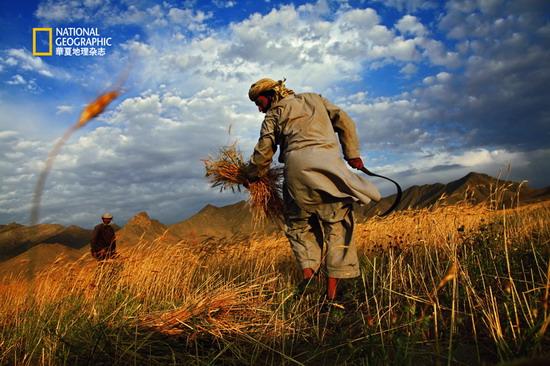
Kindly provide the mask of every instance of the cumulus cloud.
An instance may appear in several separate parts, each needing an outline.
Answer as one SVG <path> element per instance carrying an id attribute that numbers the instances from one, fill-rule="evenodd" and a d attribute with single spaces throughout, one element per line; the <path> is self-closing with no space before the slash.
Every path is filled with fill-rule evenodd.
<path id="1" fill-rule="evenodd" d="M 420 10 L 434 9 L 438 7 L 439 5 L 438 1 L 426 0 L 376 0 L 374 1 L 382 3 L 386 6 L 395 8 L 401 12 L 415 13 Z"/>
<path id="2" fill-rule="evenodd" d="M 400 69 L 400 73 L 405 74 L 403 75 L 409 76 L 417 73 L 418 69 L 418 67 L 411 63 L 407 63 L 405 66 Z"/>
<path id="3" fill-rule="evenodd" d="M 35 14 L 38 19 L 44 22 L 55 22 L 60 24 L 64 22 L 83 22 L 103 25 L 107 27 L 121 25 L 138 25 L 147 29 L 155 29 L 177 25 L 185 27 L 192 31 L 200 31 L 205 30 L 204 21 L 212 15 L 201 11 L 195 11 L 190 8 L 178 8 L 166 2 L 157 4 L 146 1 L 128 5 L 124 1 L 118 4 L 111 2 L 85 1 L 81 2 L 77 1 L 48 0 L 39 4 Z"/>
<path id="4" fill-rule="evenodd" d="M 537 30 L 546 22 L 541 15 L 537 15 L 535 7 L 522 7 L 514 2 L 506 2 L 500 7 L 491 7 L 471 9 L 463 4 L 448 2 L 448 12 L 441 20 L 439 27 L 448 32 L 449 36 L 463 37 L 462 32 L 468 37 L 461 50 L 465 71 L 461 77 L 450 80 L 439 80 L 437 84 L 417 91 L 417 96 L 434 105 L 441 105 L 438 117 L 445 121 L 454 121 L 461 124 L 464 130 L 472 132 L 471 139 L 467 143 L 473 145 L 490 145 L 509 148 L 536 149 L 547 145 L 548 133 L 543 131 L 542 126 L 550 124 L 550 117 L 544 101 L 550 99 L 550 94 L 546 86 L 550 80 L 550 50 L 540 46 Z M 471 29 L 457 30 L 463 24 L 471 21 Z M 507 13 L 513 5 L 515 13 Z"/>
<path id="5" fill-rule="evenodd" d="M 403 186 L 450 181 L 475 170 L 494 175 L 510 162 L 516 179 L 542 184 L 549 171 L 548 116 L 549 52 L 543 42 L 548 40 L 548 25 L 534 5 L 529 6 L 509 1 L 502 7 L 493 6 L 494 2 L 447 2 L 444 9 L 430 1 L 393 1 L 386 3 L 403 12 L 392 25 L 386 23 L 375 9 L 336 5 L 329 1 L 276 7 L 264 14 L 254 14 L 218 29 L 207 26 L 213 14 L 167 4 L 123 6 L 98 1 L 66 2 L 49 0 L 39 6 L 35 14 L 41 19 L 63 22 L 72 20 L 93 21 L 102 18 L 105 24 L 143 24 L 147 35 L 120 43 L 121 52 L 137 55 L 132 80 L 135 93 L 121 97 L 120 104 L 70 141 L 59 156 L 46 187 L 42 220 L 92 225 L 103 211 L 110 211 L 123 220 L 143 209 L 167 224 L 185 218 L 207 203 L 225 204 L 242 197 L 214 192 L 204 180 L 201 159 L 216 152 L 219 147 L 237 141 L 246 158 L 257 140 L 262 116 L 246 98 L 248 86 L 259 77 L 287 78 L 287 85 L 297 91 L 318 91 L 341 106 L 355 119 L 368 167 L 399 179 Z M 25 221 L 34 181 L 52 142 L 20 134 L 0 133 L 1 154 L 0 173 L 7 178 L 0 189 L 0 221 Z M 408 85 L 394 95 L 378 96 L 364 78 L 386 67 L 393 68 Z M 25 65 L 25 58 L 6 54 L 0 63 L 7 68 Z M 417 12 L 441 10 L 431 25 Z M 50 77 L 38 70 L 55 71 L 50 66 L 35 64 L 27 71 Z M 69 104 L 56 104 L 59 115 L 72 111 Z M 392 187 L 380 183 L 384 194 L 392 194 Z M 51 15 L 45 13 L 46 5 L 54 5 Z M 115 64 L 118 53 L 105 61 Z M 27 74 L 17 72 L 26 81 Z"/>
<path id="6" fill-rule="evenodd" d="M 303 90 L 326 89 L 343 81 L 358 82 L 364 69 L 376 68 L 382 65 L 396 63 L 402 67 L 404 73 L 412 74 L 416 63 L 427 62 L 436 65 L 458 65 L 456 53 L 447 49 L 442 42 L 430 38 L 424 26 L 415 17 L 403 18 L 400 27 L 406 38 L 395 29 L 384 25 L 375 9 L 340 9 L 333 14 L 327 14 L 328 4 L 320 0 L 316 5 L 306 4 L 298 7 L 287 5 L 275 8 L 264 15 L 256 13 L 241 21 L 233 23 L 219 31 L 211 30 L 205 36 L 193 38 L 180 37 L 176 34 L 164 39 L 156 38 L 150 43 L 132 40 L 122 46 L 135 49 L 143 55 L 144 75 L 153 86 L 161 84 L 170 86 L 184 79 L 191 89 L 218 82 L 249 83 L 254 79 L 264 76 L 267 69 L 276 78 L 285 77 Z"/>
<path id="7" fill-rule="evenodd" d="M 524 14 L 506 15 L 505 10 L 490 10 L 481 10 L 476 24 L 485 31 L 479 39 L 476 32 L 456 55 L 465 69 L 459 72 L 452 68 L 424 77 L 421 85 L 400 95 L 383 99 L 371 100 L 359 105 L 347 106 L 357 119 L 365 123 L 364 139 L 377 142 L 366 147 L 379 149 L 385 144 L 393 149 L 418 148 L 426 144 L 445 146 L 462 149 L 480 148 L 489 146 L 494 149 L 533 151 L 548 146 L 548 128 L 543 126 L 550 126 L 550 116 L 546 102 L 550 97 L 547 86 L 550 81 L 550 52 L 541 45 L 537 33 L 544 21 L 536 16 L 533 9 L 524 10 Z M 450 2 L 448 15 L 442 18 L 440 26 L 448 30 L 450 15 L 457 24 L 461 24 L 459 19 L 469 17 L 471 8 L 465 8 Z M 496 19 L 507 19 L 508 26 L 504 28 Z M 520 21 L 524 17 L 531 19 L 531 24 Z M 488 33 L 492 36 L 484 38 Z M 440 63 L 434 59 L 434 64 Z"/>
<path id="8" fill-rule="evenodd" d="M 203 178 L 204 170 L 201 160 L 216 152 L 219 147 L 234 141 L 227 133 L 228 124 L 240 122 L 240 113 L 228 106 L 218 110 L 204 107 L 213 103 L 225 105 L 226 97 L 212 89 L 203 90 L 188 98 L 184 98 L 170 94 L 146 94 L 125 100 L 113 111 L 108 125 L 97 128 L 68 142 L 56 160 L 45 190 L 42 209 L 44 221 L 52 220 L 63 223 L 75 223 L 76 218 L 72 215 L 66 216 L 67 212 L 86 212 L 77 223 L 89 226 L 101 211 L 110 210 L 122 220 L 128 220 L 128 216 L 143 210 L 167 223 L 180 220 L 196 211 L 212 200 L 228 203 L 234 200 L 235 196 L 221 196 L 215 191 L 210 189 Z M 29 211 L 30 193 L 53 141 L 48 143 L 26 139 L 14 133 L 5 133 L 0 136 L 4 165 L 0 165 L 0 173 L 8 175 L 0 191 L 0 221 L 6 221 L 10 218 L 25 223 Z M 17 171 L 6 174 L 14 166 L 18 166 Z"/>
<path id="9" fill-rule="evenodd" d="M 396 27 L 402 34 L 406 35 L 419 36 L 423 36 L 428 34 L 428 31 L 423 24 L 419 22 L 419 20 L 415 17 L 410 15 L 406 15 L 397 22 Z"/>
<path id="10" fill-rule="evenodd" d="M 0 63 L 4 64 L 4 66 L 15 67 L 21 70 L 37 73 L 38 74 L 50 78 L 67 76 L 66 74 L 48 65 L 39 57 L 34 57 L 28 50 L 21 48 L 17 49 L 13 48 L 2 51 L 5 57 L 0 59 Z"/>
<path id="11" fill-rule="evenodd" d="M 129 42 L 125 47 L 137 49 L 144 57 L 143 61 L 145 70 L 142 74 L 152 86 L 161 85 L 177 91 L 180 85 L 185 85 L 187 93 L 210 86 L 231 96 L 231 103 L 246 111 L 252 109 L 243 98 L 250 83 L 260 77 L 267 76 L 260 71 L 269 68 L 271 78 L 287 77 L 289 86 L 299 91 L 311 90 L 333 94 L 332 86 L 345 80 L 355 82 L 364 65 L 360 60 L 368 59 L 404 62 L 422 58 L 417 44 L 428 41 L 425 37 L 409 39 L 404 38 L 382 24 L 379 16 L 374 9 L 354 9 L 338 13 L 332 21 L 322 20 L 312 7 L 283 6 L 264 15 L 255 14 L 241 22 L 229 25 L 230 32 L 211 32 L 209 36 L 185 41 L 176 46 L 167 47 L 162 43 L 148 44 L 136 41 Z M 380 139 L 388 127 L 387 120 L 397 127 L 400 120 L 418 126 L 423 122 L 419 117 L 432 112 L 426 107 L 422 107 L 417 101 L 406 99 L 394 101 L 376 102 L 371 106 L 362 107 L 368 115 L 372 109 L 379 110 L 384 103 L 396 104 L 397 108 L 381 109 L 380 118 L 375 121 Z M 419 140 L 415 140 L 414 135 L 402 133 L 404 140 L 422 143 L 430 134 L 418 128 Z M 402 73 L 413 74 L 417 69 L 414 62 L 407 62 L 402 69 Z M 242 138 L 246 141 L 252 141 L 256 133 L 244 132 Z M 392 115 L 391 110 L 404 112 Z M 367 120 L 374 120 L 371 113 Z M 360 105 L 352 108 L 360 109 Z"/>

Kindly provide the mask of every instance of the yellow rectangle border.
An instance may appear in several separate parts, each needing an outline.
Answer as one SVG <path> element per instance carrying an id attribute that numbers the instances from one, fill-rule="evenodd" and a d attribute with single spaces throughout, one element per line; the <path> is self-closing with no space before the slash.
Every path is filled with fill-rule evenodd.
<path id="1" fill-rule="evenodd" d="M 34 56 L 52 56 L 53 52 L 53 35 L 52 28 L 33 28 L 33 40 L 32 47 L 33 45 L 32 54 Z M 44 31 L 49 33 L 49 51 L 47 52 L 37 52 L 36 49 L 36 33 L 39 31 L 44 32 Z"/>

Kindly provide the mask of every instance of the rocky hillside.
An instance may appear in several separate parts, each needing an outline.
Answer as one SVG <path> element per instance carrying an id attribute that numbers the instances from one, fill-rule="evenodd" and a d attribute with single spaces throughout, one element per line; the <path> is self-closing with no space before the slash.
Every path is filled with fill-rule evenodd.
<path id="1" fill-rule="evenodd" d="M 120 230 L 116 232 L 117 242 L 117 247 L 121 249 L 126 247 L 130 247 L 142 243 L 147 243 L 162 237 L 162 240 L 167 243 L 176 243 L 181 239 L 168 231 L 168 227 L 157 220 L 151 219 L 146 212 L 140 212 L 128 221 Z"/>

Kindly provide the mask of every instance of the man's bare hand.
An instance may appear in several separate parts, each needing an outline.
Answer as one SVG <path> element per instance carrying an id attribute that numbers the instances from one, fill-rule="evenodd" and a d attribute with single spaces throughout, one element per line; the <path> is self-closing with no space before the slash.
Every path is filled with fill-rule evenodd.
<path id="1" fill-rule="evenodd" d="M 350 166 L 355 169 L 360 170 L 364 168 L 364 164 L 361 158 L 359 157 L 357 158 L 348 159 L 347 161 Z"/>

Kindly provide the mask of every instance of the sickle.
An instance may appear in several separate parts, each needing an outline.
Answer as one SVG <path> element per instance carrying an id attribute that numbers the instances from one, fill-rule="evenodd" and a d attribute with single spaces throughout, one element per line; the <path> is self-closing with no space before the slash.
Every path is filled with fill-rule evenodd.
<path id="1" fill-rule="evenodd" d="M 386 216 L 395 209 L 400 202 L 402 195 L 402 190 L 399 184 L 395 181 L 387 177 L 373 173 L 370 171 L 365 167 L 359 169 L 364 173 L 370 176 L 378 177 L 390 181 L 395 184 L 396 188 L 397 188 L 397 192 L 395 200 L 391 207 L 383 213 L 377 216 L 382 217 Z"/>

